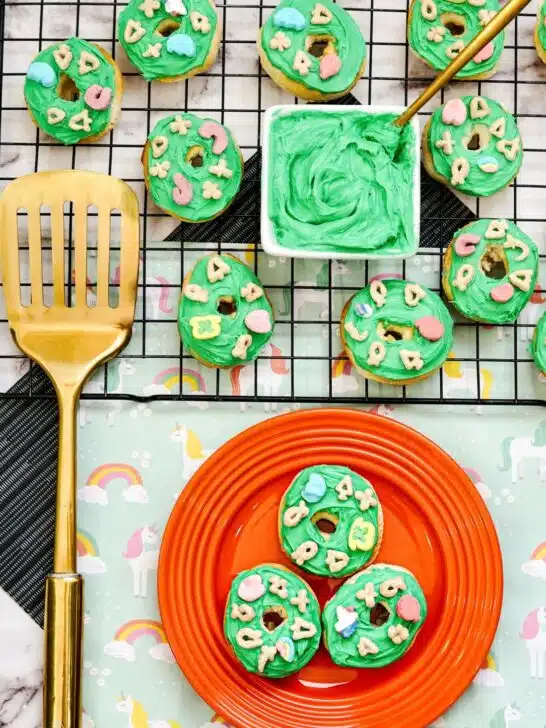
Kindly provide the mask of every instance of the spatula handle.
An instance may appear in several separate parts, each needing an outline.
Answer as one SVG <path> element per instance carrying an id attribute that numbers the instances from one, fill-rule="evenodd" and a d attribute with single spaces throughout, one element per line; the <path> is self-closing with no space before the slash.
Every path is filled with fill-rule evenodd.
<path id="1" fill-rule="evenodd" d="M 45 658 L 43 707 L 44 705 L 43 728 L 79 728 L 81 712 L 81 697 L 80 693 L 82 654 L 83 598 L 83 580 L 79 574 L 52 574 L 47 577 L 46 584 L 45 611 Z"/>

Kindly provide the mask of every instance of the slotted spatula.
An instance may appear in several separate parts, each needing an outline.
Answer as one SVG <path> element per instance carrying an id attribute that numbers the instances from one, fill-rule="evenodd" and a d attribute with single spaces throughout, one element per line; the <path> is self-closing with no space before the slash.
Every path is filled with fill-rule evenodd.
<path id="1" fill-rule="evenodd" d="M 75 418 L 78 399 L 84 382 L 97 366 L 116 355 L 130 338 L 135 309 L 139 256 L 139 214 L 137 196 L 125 182 L 102 174 L 79 171 L 59 171 L 33 174 L 20 178 L 8 185 L 0 200 L 0 261 L 9 326 L 18 347 L 44 369 L 54 384 L 59 404 L 59 449 L 53 570 L 46 582 L 44 690 L 44 728 L 78 728 L 81 714 L 80 682 L 82 647 L 82 577 L 76 573 L 76 439 Z M 114 208 L 121 213 L 119 303 L 115 308 L 109 304 L 110 218 Z M 88 209 L 92 204 L 98 210 L 96 307 L 87 305 L 87 251 Z M 65 305 L 65 280 L 70 279 L 65 270 L 64 202 L 74 203 L 74 302 L 72 307 Z M 44 305 L 40 209 L 43 205 L 50 210 L 53 301 L 51 306 Z M 27 307 L 21 304 L 18 226 L 17 210 L 26 210 L 28 217 L 28 247 L 31 302 Z"/>

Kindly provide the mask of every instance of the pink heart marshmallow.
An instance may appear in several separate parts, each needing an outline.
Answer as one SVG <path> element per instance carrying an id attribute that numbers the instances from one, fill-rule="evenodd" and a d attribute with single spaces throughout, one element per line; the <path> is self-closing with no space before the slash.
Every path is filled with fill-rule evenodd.
<path id="1" fill-rule="evenodd" d="M 240 584 L 238 588 L 238 597 L 247 602 L 253 602 L 260 598 L 265 592 L 265 587 L 259 574 L 254 574 L 245 578 Z"/>
<path id="2" fill-rule="evenodd" d="M 94 110 L 103 110 L 109 107 L 111 102 L 112 92 L 110 88 L 104 87 L 96 84 L 91 86 L 86 90 L 84 98 L 86 104 Z"/>
<path id="3" fill-rule="evenodd" d="M 420 605 L 417 599 L 411 595 L 403 595 L 397 603 L 396 609 L 397 615 L 402 619 L 413 622 L 418 622 L 421 617 Z"/>
<path id="4" fill-rule="evenodd" d="M 456 254 L 461 257 L 465 257 L 474 253 L 476 245 L 480 243 L 480 237 L 469 233 L 464 233 L 455 240 L 454 247 Z"/>
<path id="5" fill-rule="evenodd" d="M 263 309 L 258 309 L 253 311 L 252 311 L 245 317 L 244 322 L 246 326 L 250 331 L 261 334 L 268 333 L 272 327 L 269 313 Z"/>
<path id="6" fill-rule="evenodd" d="M 449 101 L 445 104 L 442 113 L 442 120 L 445 124 L 449 124 L 455 126 L 461 126 L 465 121 L 467 117 L 467 110 L 465 104 L 458 98 Z"/>
<path id="7" fill-rule="evenodd" d="M 481 63 L 489 59 L 493 55 L 494 51 L 494 44 L 490 40 L 473 58 L 474 63 Z"/>
<path id="8" fill-rule="evenodd" d="M 434 316 L 426 316 L 417 320 L 415 324 L 421 335 L 426 339 L 430 341 L 436 341 L 442 338 L 444 331 L 444 326 L 438 318 Z"/>
<path id="9" fill-rule="evenodd" d="M 327 54 L 322 57 L 320 62 L 319 73 L 321 79 L 325 80 L 337 74 L 340 70 L 342 65 L 341 60 L 337 54 Z"/>
<path id="10" fill-rule="evenodd" d="M 490 296 L 493 300 L 497 302 L 502 303 L 506 302 L 512 298 L 514 292 L 514 288 L 510 283 L 506 282 L 495 287 L 490 291 Z"/>

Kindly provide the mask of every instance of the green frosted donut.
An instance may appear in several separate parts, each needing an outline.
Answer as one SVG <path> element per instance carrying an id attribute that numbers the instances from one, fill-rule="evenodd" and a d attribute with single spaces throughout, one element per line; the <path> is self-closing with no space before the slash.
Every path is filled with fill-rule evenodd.
<path id="1" fill-rule="evenodd" d="M 72 145 L 84 141 L 92 141 L 103 135 L 112 128 L 119 112 L 123 84 L 122 77 L 114 60 L 101 48 L 82 39 L 73 37 L 44 49 L 34 59 L 27 71 L 24 88 L 25 101 L 32 118 L 39 128 L 63 144 Z"/>
<path id="2" fill-rule="evenodd" d="M 543 313 L 538 322 L 535 329 L 531 347 L 532 355 L 535 363 L 537 367 L 542 373 L 546 374 L 546 312 Z"/>
<path id="3" fill-rule="evenodd" d="M 497 0 L 413 0 L 411 5 L 408 26 L 408 39 L 413 52 L 431 67 L 438 71 L 445 69 L 448 65 L 481 30 L 502 7 Z M 456 76 L 459 80 L 491 76 L 495 71 L 504 47 L 504 32 L 501 32 L 466 64 Z"/>
<path id="4" fill-rule="evenodd" d="M 421 285 L 398 279 L 376 279 L 349 300 L 342 315 L 341 328 L 342 339 L 349 358 L 362 373 L 380 381 L 398 384 L 404 384 L 432 373 L 442 365 L 451 349 L 453 337 L 453 322 L 448 310 L 438 295 Z"/>
<path id="5" fill-rule="evenodd" d="M 214 61 L 217 53 L 220 30 L 220 26 L 214 3 L 210 0 L 130 0 L 129 4 L 122 11 L 118 20 L 118 38 L 129 59 L 146 80 L 174 81 L 199 73 L 207 69 Z"/>
<path id="6" fill-rule="evenodd" d="M 337 465 L 321 465 L 306 468 L 298 474 L 284 495 L 279 510 L 279 534 L 282 548 L 293 561 L 303 569 L 316 575 L 337 578 L 344 577 L 362 568 L 375 558 L 381 543 L 383 527 L 382 510 L 375 490 L 366 479 L 346 467 Z"/>
<path id="7" fill-rule="evenodd" d="M 246 364 L 256 357 L 272 336 L 274 327 L 274 319 L 272 307 L 258 279 L 250 268 L 233 256 L 212 254 L 199 260 L 184 281 L 180 302 L 178 319 L 180 335 L 185 346 L 195 358 L 210 366 L 229 367 Z"/>
<path id="8" fill-rule="evenodd" d="M 326 0 L 319 3 L 314 0 L 282 0 L 262 27 L 258 42 L 258 47 L 264 68 L 280 85 L 293 84 L 290 88 L 296 94 L 312 100 L 342 95 L 348 92 L 357 81 L 365 61 L 366 47 L 364 39 L 355 21 L 350 14 L 338 5 Z"/>
<path id="9" fill-rule="evenodd" d="M 546 2 L 540 2 L 537 12 L 537 17 L 534 34 L 534 38 L 535 44 L 538 54 L 542 61 L 546 63 Z"/>
<path id="10" fill-rule="evenodd" d="M 146 184 L 156 205 L 171 215 L 190 222 L 202 222 L 217 216 L 230 205 L 239 189 L 243 171 L 243 163 L 240 151 L 228 128 L 211 119 L 205 119 L 193 114 L 183 113 L 166 117 L 158 121 L 149 136 L 144 149 L 143 160 Z"/>
<path id="11" fill-rule="evenodd" d="M 518 173 L 523 157 L 522 143 L 515 118 L 499 103 L 489 98 L 474 96 L 465 96 L 449 101 L 434 112 L 424 131 L 425 164 L 434 177 L 462 192 L 475 196 L 489 196 L 506 187 Z"/>
<path id="12" fill-rule="evenodd" d="M 443 287 L 447 297 L 461 314 L 470 319 L 493 324 L 513 323 L 532 296 L 537 279 L 539 255 L 536 244 L 512 221 L 483 219 L 470 223 L 457 232 L 446 252 L 443 267 Z"/>
<path id="13" fill-rule="evenodd" d="M 232 582 L 227 601 L 224 622 L 225 635 L 236 656 L 247 671 L 273 678 L 281 678 L 298 671 L 310 661 L 319 647 L 321 636 L 320 608 L 315 595 L 306 582 L 294 573 L 277 564 L 263 564 L 238 574 Z"/>
<path id="14" fill-rule="evenodd" d="M 400 659 L 411 647 L 427 616 L 427 603 L 421 587 L 411 572 L 400 567 L 383 564 L 376 564 L 350 578 L 325 605 L 323 612 L 324 641 L 333 661 L 340 666 L 363 668 L 377 668 L 386 666 Z"/>

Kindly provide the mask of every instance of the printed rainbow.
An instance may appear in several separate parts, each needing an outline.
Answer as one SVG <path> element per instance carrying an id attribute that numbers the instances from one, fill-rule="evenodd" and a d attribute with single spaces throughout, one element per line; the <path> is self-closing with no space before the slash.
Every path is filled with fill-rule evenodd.
<path id="1" fill-rule="evenodd" d="M 351 375 L 351 364 L 350 360 L 340 355 L 333 361 L 332 368 L 332 378 L 337 378 L 343 375 Z"/>
<path id="2" fill-rule="evenodd" d="M 124 464 L 113 463 L 103 465 L 96 468 L 90 475 L 85 486 L 96 486 L 105 489 L 110 482 L 117 479 L 122 479 L 129 485 L 137 485 L 142 486 L 142 479 L 140 474 L 137 469 L 130 465 Z"/>
<path id="3" fill-rule="evenodd" d="M 80 529 L 77 533 L 77 555 L 81 557 L 86 555 L 93 556 L 98 556 L 99 554 L 97 543 L 89 533 Z"/>
<path id="4" fill-rule="evenodd" d="M 496 672 L 497 670 L 497 666 L 496 661 L 492 652 L 489 652 L 480 667 L 480 670 L 484 670 L 488 669 L 492 670 Z"/>
<path id="5" fill-rule="evenodd" d="M 162 644 L 167 642 L 165 634 L 161 624 L 157 621 L 145 619 L 136 619 L 128 622 L 121 626 L 114 636 L 114 641 L 122 641 L 132 645 L 141 638 L 147 636 L 151 636 L 157 644 Z"/>
<path id="6" fill-rule="evenodd" d="M 537 560 L 546 561 L 546 542 L 543 542 L 535 549 L 531 556 L 531 560 Z"/>
<path id="7" fill-rule="evenodd" d="M 163 386 L 171 392 L 179 385 L 180 379 L 180 371 L 179 367 L 171 367 L 157 374 L 153 380 L 153 384 L 159 386 Z M 192 393 L 198 391 L 206 393 L 206 385 L 204 379 L 200 373 L 192 369 L 182 368 L 182 379 L 183 385 L 187 385 Z"/>

